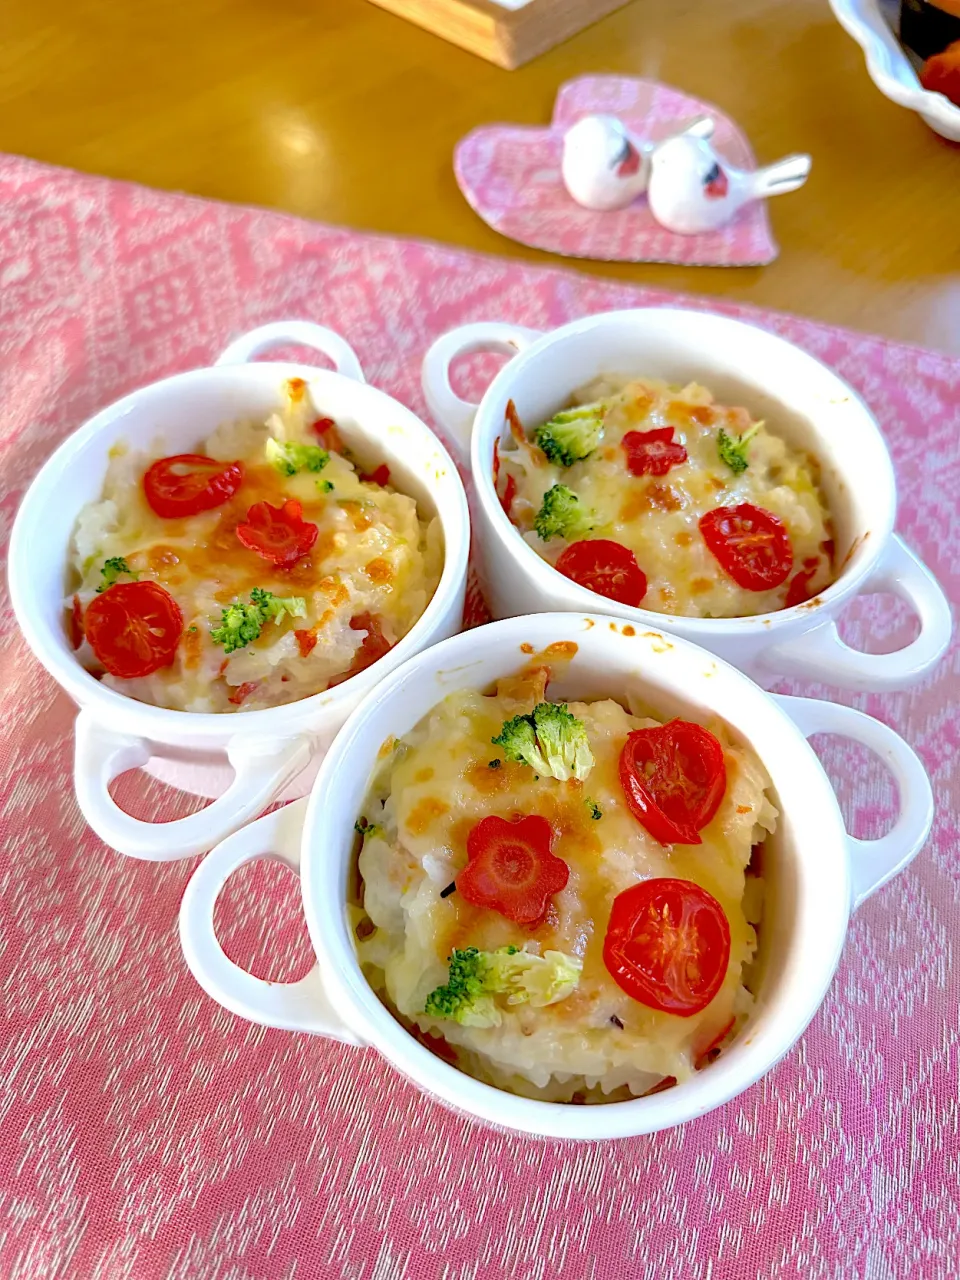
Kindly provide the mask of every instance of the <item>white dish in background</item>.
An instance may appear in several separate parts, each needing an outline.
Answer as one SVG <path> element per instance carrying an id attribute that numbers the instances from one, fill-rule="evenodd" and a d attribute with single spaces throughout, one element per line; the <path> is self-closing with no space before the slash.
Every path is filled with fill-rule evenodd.
<path id="1" fill-rule="evenodd" d="M 404 406 L 366 383 L 354 350 L 333 331 L 305 321 L 277 321 L 232 342 L 213 367 L 186 372 L 146 386 L 101 411 L 66 439 L 42 468 L 22 501 L 10 540 L 9 573 L 12 602 L 21 630 L 37 658 L 80 708 L 76 724 L 75 785 L 83 816 L 100 838 L 120 852 L 147 860 L 165 861 L 203 852 L 277 800 L 307 793 L 323 752 L 352 709 L 395 667 L 422 648 L 455 633 L 461 626 L 469 544 L 469 519 L 465 494 L 454 464 L 434 434 Z M 69 549 L 80 508 L 101 496 L 110 447 L 119 440 L 147 449 L 160 434 L 172 453 L 191 451 L 221 423 L 244 418 L 262 421 L 279 403 L 281 383 L 294 376 L 306 380 L 317 412 L 334 418 L 346 442 L 365 466 L 387 462 L 399 488 L 441 518 L 445 563 L 437 590 L 419 620 L 382 659 L 332 689 L 277 707 L 233 714 L 193 713 L 148 705 L 104 685 L 81 665 L 69 643 L 64 617 Z M 123 772 L 139 766 L 190 793 L 217 797 L 206 809 L 172 822 L 143 822 L 120 810 L 109 793 L 110 783 Z M 337 372 L 290 362 L 259 362 L 255 358 L 272 347 L 303 345 L 328 355 Z"/>
<path id="2" fill-rule="evenodd" d="M 868 73 L 881 92 L 892 101 L 918 113 L 934 132 L 950 140 L 960 141 L 960 109 L 942 94 L 925 90 L 920 83 L 911 53 L 900 44 L 897 34 L 899 6 L 886 0 L 829 0 L 835 17 L 864 51 Z"/>
<path id="3" fill-rule="evenodd" d="M 480 554 L 482 585 L 495 618 L 561 609 L 615 613 L 642 628 L 662 629 L 707 648 L 766 686 L 787 675 L 853 689 L 881 691 L 909 687 L 932 669 L 946 650 L 953 629 L 949 604 L 935 579 L 895 532 L 896 490 L 892 459 L 873 415 L 853 389 L 817 359 L 773 333 L 717 314 L 673 308 L 643 308 L 591 315 L 544 334 L 505 322 L 478 322 L 462 326 L 437 339 L 423 360 L 423 390 L 432 415 L 471 466 L 476 492 L 474 531 Z M 539 556 L 505 514 L 492 480 L 494 443 L 505 442 L 505 409 L 511 399 L 527 429 L 550 418 L 580 388 L 604 375 L 659 379 L 680 385 L 698 381 L 726 405 L 743 405 L 792 447 L 811 450 L 822 467 L 822 487 L 835 527 L 838 578 L 811 602 L 769 613 L 735 618 L 707 619 L 657 612 L 608 599 L 567 578 Z M 835 622 L 857 594 L 886 591 L 901 597 L 921 619 L 917 639 L 894 653 L 872 654 L 852 649 L 841 639 Z M 487 348 L 512 355 L 477 405 L 462 400 L 451 388 L 450 367 L 458 357 Z"/>
<path id="4" fill-rule="evenodd" d="M 320 1035 L 355 1045 L 373 1045 L 406 1077 L 450 1107 L 493 1126 L 553 1138 L 610 1139 L 654 1132 L 705 1114 L 741 1092 L 771 1069 L 802 1034 L 828 989 L 841 952 L 851 911 L 907 865 L 924 843 L 934 814 L 930 783 L 917 755 L 892 729 L 856 710 L 822 701 L 766 695 L 739 672 L 692 644 L 650 629 L 643 634 L 609 616 L 555 613 L 509 619 L 464 633 L 420 653 L 384 679 L 348 720 L 323 761 L 309 801 L 285 807 L 233 835 L 209 854 L 188 883 L 180 911 L 180 935 L 186 961 L 203 989 L 232 1013 L 266 1026 Z M 443 698 L 460 690 L 485 689 L 555 643 L 576 645 L 571 661 L 555 669 L 550 694 L 562 700 L 639 697 L 659 716 L 724 721 L 735 740 L 749 745 L 767 768 L 780 815 L 776 831 L 764 844 L 765 906 L 759 934 L 755 1007 L 743 1029 L 715 1063 L 667 1091 L 628 1101 L 586 1106 L 526 1099 L 485 1084 L 444 1062 L 406 1031 L 379 999 L 360 969 L 347 905 L 355 866 L 355 822 L 364 808 L 383 742 L 390 737 L 402 738 Z M 304 910 L 318 963 L 300 982 L 263 981 L 232 963 L 219 944 L 213 922 L 216 901 L 227 880 L 239 867 L 263 857 L 280 859 L 300 875 Z M 822 731 L 848 737 L 875 751 L 897 780 L 900 808 L 894 827 L 880 839 L 861 841 L 847 834 L 831 784 L 806 738 Z"/>

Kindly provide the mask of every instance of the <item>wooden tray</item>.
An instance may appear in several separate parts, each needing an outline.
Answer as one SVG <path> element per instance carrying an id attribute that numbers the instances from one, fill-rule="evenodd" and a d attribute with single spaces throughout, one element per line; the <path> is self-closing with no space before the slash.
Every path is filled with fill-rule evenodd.
<path id="1" fill-rule="evenodd" d="M 506 69 L 514 69 L 565 40 L 582 29 L 626 4 L 629 0 L 372 0 L 379 6 L 412 21 L 435 34 Z"/>

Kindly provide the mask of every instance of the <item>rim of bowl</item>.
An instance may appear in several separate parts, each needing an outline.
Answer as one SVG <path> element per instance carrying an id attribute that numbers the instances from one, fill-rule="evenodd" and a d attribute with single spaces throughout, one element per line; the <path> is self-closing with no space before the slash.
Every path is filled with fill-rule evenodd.
<path id="1" fill-rule="evenodd" d="M 296 362 L 255 360 L 234 365 L 213 365 L 177 373 L 138 388 L 100 409 L 60 443 L 36 473 L 21 500 L 11 533 L 8 572 L 11 600 L 20 629 L 35 657 L 74 700 L 85 705 L 95 702 L 125 718 L 135 716 L 158 726 L 175 724 L 191 738 L 234 734 L 240 726 L 255 726 L 258 732 L 280 727 L 276 722 L 320 706 L 335 705 L 399 666 L 466 580 L 470 541 L 469 507 L 459 471 L 441 439 L 410 409 L 381 389 L 332 370 Z M 108 415 L 111 423 L 144 394 L 215 375 L 263 378 L 265 371 L 281 379 L 299 375 L 312 382 L 320 378 L 341 382 L 361 397 L 385 402 L 423 433 L 449 470 L 437 483 L 448 483 L 459 513 L 455 525 L 437 509 L 444 535 L 444 563 L 438 584 L 423 613 L 389 653 L 372 666 L 334 687 L 283 705 L 237 713 L 193 712 L 155 706 L 103 685 L 70 654 L 60 650 L 52 630 L 36 621 L 29 605 L 30 591 L 22 585 L 25 529 L 31 510 L 51 482 L 52 471 L 62 467 L 76 451 L 87 448 L 107 423 L 102 420 Z"/>
<path id="2" fill-rule="evenodd" d="M 309 798 L 302 838 L 301 885 L 303 906 L 313 947 L 337 1008 L 400 1071 L 450 1107 L 498 1127 L 546 1138 L 607 1139 L 640 1136 L 701 1116 L 737 1096 L 768 1073 L 795 1044 L 820 1007 L 839 963 L 850 916 L 850 871 L 846 855 L 837 871 L 832 943 L 826 944 L 821 930 L 818 949 L 808 945 L 803 957 L 806 983 L 804 1002 L 776 1005 L 773 1033 L 768 1027 L 758 1044 L 752 1036 L 739 1037 L 714 1064 L 674 1089 L 622 1102 L 584 1106 L 525 1098 L 479 1080 L 440 1059 L 408 1032 L 378 997 L 361 970 L 346 919 L 346 902 L 339 882 L 343 872 L 342 852 L 324 847 L 331 838 L 323 801 L 343 771 L 371 778 L 383 732 L 375 729 L 375 719 L 406 687 L 421 685 L 419 721 L 440 701 L 435 685 L 420 678 L 429 667 L 455 668 L 465 658 L 475 660 L 477 643 L 487 644 L 493 632 L 504 650 L 503 674 L 516 667 L 519 650 L 513 647 L 534 626 L 549 628 L 554 640 L 568 639 L 574 627 L 583 631 L 586 646 L 591 632 L 607 635 L 609 623 L 619 632 L 623 618 L 595 614 L 549 613 L 504 619 L 452 637 L 426 649 L 388 677 L 351 713 L 322 763 Z M 709 660 L 717 668 L 712 674 L 740 686 L 738 706 L 759 723 L 761 736 L 785 733 L 818 786 L 837 838 L 845 843 L 847 835 L 833 788 L 805 736 L 776 701 L 735 668 L 691 642 L 669 633 L 656 633 L 678 653 Z M 638 666 L 637 678 L 655 688 L 663 686 Z M 748 736 L 731 724 L 737 737 Z"/>
<path id="3" fill-rule="evenodd" d="M 492 380 L 478 405 L 471 438 L 470 460 L 472 476 L 479 499 L 494 528 L 511 551 L 519 550 L 532 572 L 543 572 L 554 587 L 558 581 L 577 599 L 577 611 L 592 612 L 613 605 L 637 621 L 656 627 L 664 617 L 706 637 L 725 627 L 743 631 L 763 627 L 768 630 L 815 610 L 822 603 L 830 603 L 850 596 L 874 567 L 895 527 L 897 498 L 895 473 L 889 450 L 875 417 L 859 393 L 828 365 L 791 341 L 760 326 L 713 311 L 671 306 L 650 306 L 607 311 L 580 318 L 546 332 L 508 361 Z M 560 573 L 528 544 L 499 503 L 486 458 L 480 458 L 489 437 L 499 439 L 503 429 L 494 432 L 482 426 L 484 413 L 492 414 L 493 401 L 512 398 L 504 392 L 524 370 L 527 364 L 560 337 L 597 328 L 626 318 L 654 313 L 674 316 L 700 323 L 742 329 L 792 353 L 820 369 L 864 415 L 863 427 L 871 430 L 884 460 L 889 501 L 887 518 L 855 574 L 850 572 L 849 560 L 862 539 L 856 537 L 836 579 L 810 602 L 761 614 L 709 619 L 680 614 L 670 615 L 609 600 Z"/>

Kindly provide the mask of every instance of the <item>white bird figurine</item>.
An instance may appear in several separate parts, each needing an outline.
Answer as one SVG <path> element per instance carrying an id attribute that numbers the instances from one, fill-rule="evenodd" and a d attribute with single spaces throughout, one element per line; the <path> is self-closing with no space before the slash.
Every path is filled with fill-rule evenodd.
<path id="1" fill-rule="evenodd" d="M 650 209 L 657 221 L 667 229 L 685 235 L 714 230 L 731 220 L 740 208 L 750 201 L 796 190 L 807 180 L 812 164 L 810 155 L 796 154 L 752 172 L 738 169 L 720 157 L 705 138 L 686 135 L 669 139 L 656 147 L 651 157 L 647 192 Z"/>
<path id="2" fill-rule="evenodd" d="M 595 115 L 584 116 L 566 132 L 563 143 L 562 174 L 567 190 L 575 201 L 588 209 L 606 211 L 626 206 L 646 190 L 650 169 L 650 157 L 658 143 L 638 140 L 614 115 Z M 694 135 L 705 138 L 713 134 L 714 122 L 707 116 L 700 116 L 689 122 L 680 136 Z"/>

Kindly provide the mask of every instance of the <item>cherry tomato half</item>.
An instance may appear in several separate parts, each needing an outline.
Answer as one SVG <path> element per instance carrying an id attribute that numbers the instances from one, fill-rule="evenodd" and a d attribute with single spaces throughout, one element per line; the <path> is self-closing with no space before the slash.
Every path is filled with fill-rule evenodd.
<path id="1" fill-rule="evenodd" d="M 699 831 L 708 824 L 718 809 L 726 788 L 726 772 L 722 746 L 715 736 L 698 724 L 674 719 L 664 725 L 629 733 L 620 757 L 620 779 L 628 806 L 636 819 L 661 844 L 702 844 Z"/>
<path id="2" fill-rule="evenodd" d="M 473 827 L 467 837 L 468 864 L 456 878 L 457 889 L 464 899 L 475 906 L 489 908 L 520 924 L 535 925 L 544 915 L 551 895 L 563 889 L 569 879 L 569 869 L 566 863 L 552 854 L 553 829 L 545 818 L 534 815 L 511 821 L 495 816 L 484 818 Z"/>
<path id="3" fill-rule="evenodd" d="M 145 496 L 152 510 L 159 516 L 170 519 L 187 517 L 218 507 L 230 499 L 239 489 L 243 479 L 243 466 L 240 462 L 224 463 L 203 455 L 193 454 L 181 454 L 160 459 L 149 467 L 143 478 Z"/>
<path id="4" fill-rule="evenodd" d="M 563 551 L 555 566 L 560 573 L 592 591 L 626 605 L 639 606 L 647 590 L 647 580 L 632 551 L 616 541 L 604 539 L 591 539 L 574 542 Z"/>
<path id="5" fill-rule="evenodd" d="M 388 484 L 390 477 L 390 472 L 389 467 L 385 464 L 380 464 L 370 474 L 361 474 L 358 478 L 362 481 L 376 484 L 382 487 Z"/>
<path id="6" fill-rule="evenodd" d="M 163 587 L 151 581 L 117 583 L 96 596 L 87 608 L 84 618 L 84 631 L 87 639 L 104 668 L 114 676 L 128 679 L 147 675 L 172 663 L 183 631 L 183 616 L 175 600 Z"/>
<path id="7" fill-rule="evenodd" d="M 366 669 L 386 654 L 394 645 L 383 635 L 380 617 L 367 612 L 351 617 L 349 625 L 354 630 L 363 630 L 367 632 L 348 670 L 330 680 L 327 687 L 333 687 Z M 303 652 L 301 647 L 301 655 L 306 656 Z"/>
<path id="8" fill-rule="evenodd" d="M 630 997 L 651 1008 L 684 1017 L 695 1015 L 708 1005 L 722 986 L 730 958 L 730 926 L 720 904 L 705 890 L 692 881 L 660 877 L 642 882 L 617 895 L 613 903 L 603 949 L 604 964 L 615 981 Z"/>
<path id="9" fill-rule="evenodd" d="M 701 517 L 699 527 L 707 547 L 733 581 L 746 590 L 763 591 L 777 587 L 788 577 L 793 564 L 793 552 L 788 533 L 781 520 L 771 512 L 748 503 L 731 507 L 717 507 Z"/>
<path id="10" fill-rule="evenodd" d="M 673 441 L 674 427 L 665 427 L 642 432 L 632 431 L 626 433 L 621 442 L 626 454 L 627 468 L 633 476 L 651 475 L 658 476 L 666 475 L 672 468 L 687 461 L 688 455 L 683 445 Z"/>
<path id="11" fill-rule="evenodd" d="M 264 501 L 256 503 L 249 508 L 245 522 L 238 524 L 235 534 L 243 545 L 263 558 L 279 566 L 288 567 L 310 551 L 318 536 L 318 526 L 302 520 L 302 504 L 294 499 L 287 499 L 280 508 Z"/>

